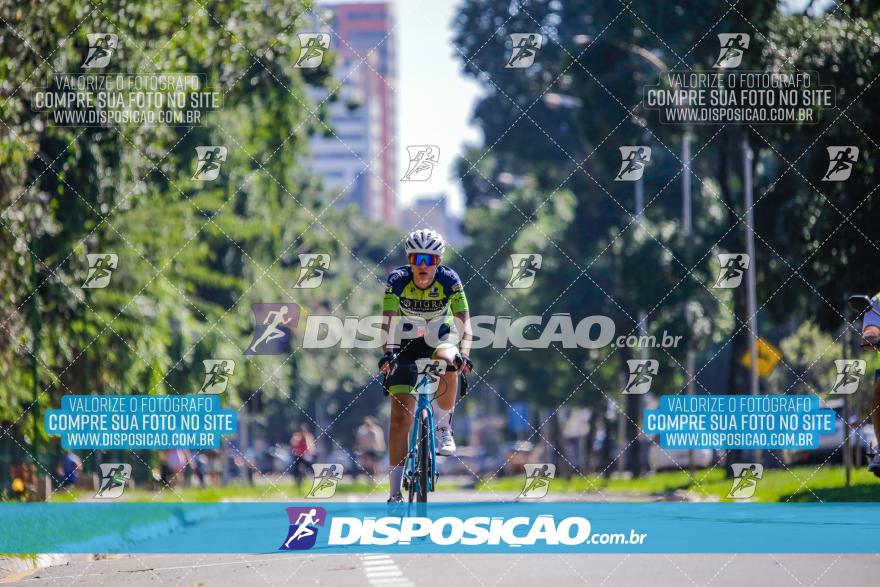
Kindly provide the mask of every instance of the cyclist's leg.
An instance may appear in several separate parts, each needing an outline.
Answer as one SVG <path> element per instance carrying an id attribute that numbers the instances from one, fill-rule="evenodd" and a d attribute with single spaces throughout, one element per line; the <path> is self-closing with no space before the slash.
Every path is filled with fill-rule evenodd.
<path id="1" fill-rule="evenodd" d="M 875 378 L 871 408 L 871 421 L 874 427 L 875 440 L 878 443 L 875 445 L 877 454 L 880 454 L 880 377 L 878 373 Z"/>
<path id="2" fill-rule="evenodd" d="M 388 446 L 389 452 L 389 462 L 390 496 L 401 494 L 401 485 L 403 470 L 408 449 L 408 438 L 412 423 L 416 403 L 414 396 L 409 393 L 409 389 L 400 390 L 397 394 L 393 387 L 389 396 L 391 408 L 389 438 Z"/>
<path id="3" fill-rule="evenodd" d="M 456 449 L 452 429 L 452 416 L 457 395 L 458 373 L 454 371 L 450 372 L 443 371 L 441 387 L 436 398 L 434 412 L 435 416 L 434 423 L 437 436 L 436 453 L 441 456 L 454 456 Z M 458 353 L 457 348 L 448 343 L 441 343 L 433 354 L 433 358 L 438 359 L 444 364 L 454 365 L 455 357 Z"/>
<path id="4" fill-rule="evenodd" d="M 415 376 L 408 368 L 404 367 L 398 369 L 386 379 L 388 387 L 391 408 L 389 438 L 388 442 L 390 493 L 392 497 L 401 493 L 401 483 L 408 447 L 409 433 L 411 429 L 416 405 L 416 399 L 411 390 L 415 384 Z M 417 359 L 430 356 L 429 352 L 426 356 L 422 339 L 413 339 L 404 342 L 398 356 L 401 364 L 414 363 Z"/>
<path id="5" fill-rule="evenodd" d="M 449 426 L 449 415 L 454 408 L 457 395 L 458 375 L 458 371 L 452 371 L 442 373 L 443 388 L 442 393 L 437 395 L 436 404 L 442 411 L 437 419 L 437 427 Z M 441 343 L 433 353 L 432 358 L 444 362 L 448 365 L 454 365 L 455 358 L 458 353 L 457 347 L 447 343 Z"/>

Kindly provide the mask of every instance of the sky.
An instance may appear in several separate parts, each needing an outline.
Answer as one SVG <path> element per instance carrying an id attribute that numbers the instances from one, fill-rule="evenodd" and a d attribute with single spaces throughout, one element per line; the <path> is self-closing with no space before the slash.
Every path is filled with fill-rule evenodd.
<path id="1" fill-rule="evenodd" d="M 397 51 L 397 80 L 388 80 L 394 88 L 397 101 L 397 133 L 398 179 L 407 170 L 407 145 L 437 145 L 440 151 L 439 165 L 427 182 L 399 182 L 396 187 L 398 200 L 403 206 L 420 196 L 447 195 L 451 214 L 458 216 L 464 215 L 463 196 L 454 164 L 466 144 L 482 144 L 482 133 L 469 122 L 482 88 L 472 79 L 461 73 L 461 58 L 451 42 L 453 34 L 451 23 L 461 0 L 326 0 L 323 4 L 385 2 L 392 5 L 396 24 L 394 31 Z"/>
<path id="2" fill-rule="evenodd" d="M 458 216 L 462 213 L 463 207 L 460 183 L 454 171 L 454 163 L 466 143 L 482 143 L 482 133 L 470 123 L 472 112 L 481 92 L 479 85 L 472 78 L 462 75 L 460 55 L 451 43 L 452 31 L 450 25 L 459 2 L 455 0 L 393 0 L 397 24 L 398 80 L 395 88 L 398 101 L 398 135 L 400 176 L 406 168 L 406 145 L 433 144 L 440 148 L 439 168 L 428 182 L 402 182 L 398 194 L 401 201 L 406 202 L 417 196 L 444 193 L 449 196 L 450 210 Z"/>
<path id="3" fill-rule="evenodd" d="M 474 80 L 461 72 L 461 58 L 451 42 L 453 32 L 450 24 L 461 0 L 390 0 L 395 12 L 398 73 L 394 86 L 397 99 L 398 157 L 398 177 L 406 170 L 406 145 L 437 145 L 440 149 L 440 165 L 428 182 L 399 182 L 398 199 L 405 204 L 418 196 L 444 194 L 448 196 L 451 212 L 457 216 L 463 214 L 463 197 L 454 164 L 466 144 L 482 143 L 482 133 L 469 121 L 482 90 Z M 802 11 L 808 0 L 788 0 L 782 3 L 789 11 Z M 827 5 L 831 0 L 816 0 L 813 11 Z"/>

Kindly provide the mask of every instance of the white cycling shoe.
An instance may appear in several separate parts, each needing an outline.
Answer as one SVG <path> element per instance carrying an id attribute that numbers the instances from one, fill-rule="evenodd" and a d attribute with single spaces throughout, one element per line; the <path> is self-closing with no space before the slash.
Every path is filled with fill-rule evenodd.
<path id="1" fill-rule="evenodd" d="M 451 428 L 448 427 L 436 428 L 436 451 L 439 456 L 454 456 L 456 448 Z"/>

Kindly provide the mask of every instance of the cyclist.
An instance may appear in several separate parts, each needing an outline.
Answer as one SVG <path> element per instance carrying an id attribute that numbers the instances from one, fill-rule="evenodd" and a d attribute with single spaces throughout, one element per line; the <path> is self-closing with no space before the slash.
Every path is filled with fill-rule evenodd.
<path id="1" fill-rule="evenodd" d="M 862 334 L 866 344 L 865 347 L 880 351 L 880 304 L 880 293 L 871 298 L 872 311 L 864 312 Z M 874 456 L 868 467 L 869 471 L 880 477 L 880 371 L 875 376 L 873 395 L 870 414 L 877 443 Z"/>
<path id="2" fill-rule="evenodd" d="M 392 369 L 392 363 L 399 357 L 409 364 L 423 358 L 438 360 L 449 365 L 460 365 L 461 372 L 468 373 L 473 365 L 468 356 L 471 346 L 471 334 L 468 305 L 461 280 L 455 271 L 442 264 L 446 241 L 437 231 L 420 228 L 407 236 L 405 243 L 408 264 L 395 269 L 388 278 L 383 303 L 384 354 L 378 365 L 386 375 L 391 407 L 389 440 L 390 490 L 389 502 L 402 501 L 401 485 L 407 450 L 408 433 L 411 427 L 415 406 L 410 372 L 403 369 Z M 457 393 L 458 374 L 453 371 L 442 374 L 442 392 L 435 400 L 434 412 L 438 455 L 453 456 L 455 449 L 451 421 Z M 388 334 L 396 331 L 397 316 L 402 316 L 411 328 L 403 325 L 402 331 L 409 334 L 398 340 Z M 460 330 L 460 350 L 451 340 L 453 317 Z"/>

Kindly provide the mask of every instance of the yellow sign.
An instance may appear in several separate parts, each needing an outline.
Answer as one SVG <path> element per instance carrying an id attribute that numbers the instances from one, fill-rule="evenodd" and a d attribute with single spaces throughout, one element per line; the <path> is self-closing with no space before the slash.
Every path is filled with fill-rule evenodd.
<path id="1" fill-rule="evenodd" d="M 775 369 L 782 357 L 782 353 L 780 349 L 763 338 L 757 337 L 757 368 L 759 376 L 766 379 Z M 751 368 L 751 353 L 747 350 L 740 361 L 743 366 L 747 368 Z"/>

